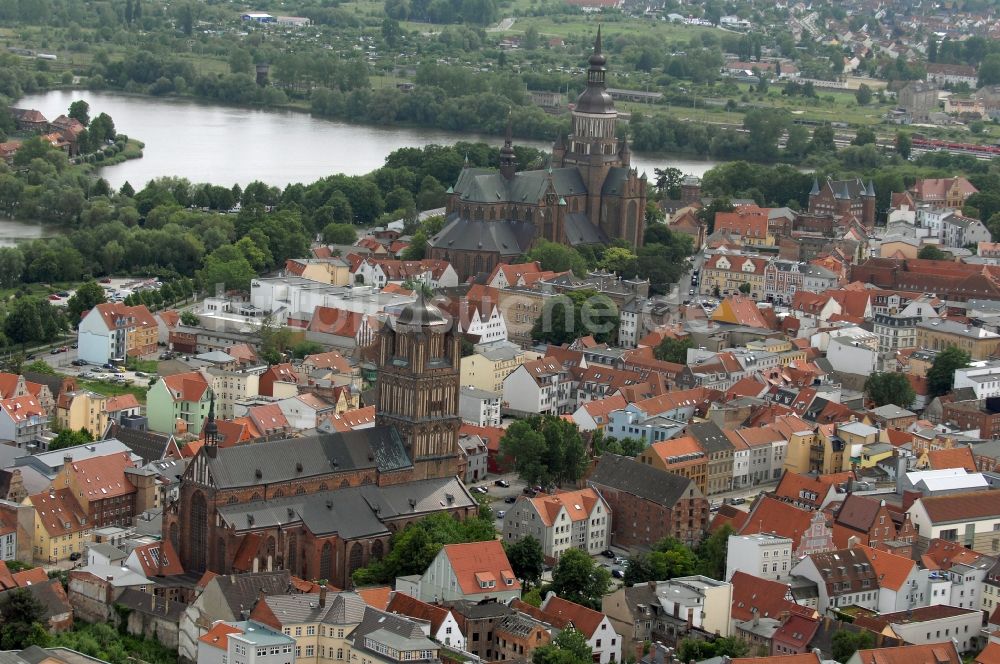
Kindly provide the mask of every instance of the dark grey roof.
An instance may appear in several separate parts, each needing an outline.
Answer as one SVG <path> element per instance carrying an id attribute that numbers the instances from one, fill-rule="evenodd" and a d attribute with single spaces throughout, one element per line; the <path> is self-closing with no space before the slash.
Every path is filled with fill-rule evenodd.
<path id="1" fill-rule="evenodd" d="M 340 625 L 359 623 L 362 619 L 366 605 L 360 596 L 352 592 L 330 593 L 324 606 L 320 606 L 318 593 L 267 596 L 265 602 L 282 625 L 315 622 Z"/>
<path id="2" fill-rule="evenodd" d="M 376 468 L 381 472 L 395 471 L 413 466 L 394 427 L 377 427 L 341 433 L 321 433 L 306 437 L 262 442 L 217 449 L 215 458 L 206 457 L 213 480 L 218 488 L 232 488 L 287 481 L 334 472 L 370 468 Z M 206 453 L 204 447 L 199 453 Z"/>
<path id="3" fill-rule="evenodd" d="M 362 620 L 351 633 L 349 638 L 354 648 L 363 648 L 364 637 L 380 630 L 385 631 L 396 636 L 417 641 L 423 641 L 427 640 L 420 625 L 414 621 L 399 615 L 385 612 L 366 606 Z"/>
<path id="4" fill-rule="evenodd" d="M 867 190 L 866 186 L 860 179 L 856 178 L 851 180 L 839 180 L 841 181 L 828 180 L 827 183 L 831 190 L 837 198 L 849 198 L 853 199 L 867 194 Z"/>
<path id="5" fill-rule="evenodd" d="M 116 604 L 137 612 L 161 617 L 177 623 L 188 605 L 148 593 L 139 591 L 131 588 L 126 588 L 116 600 Z"/>
<path id="6" fill-rule="evenodd" d="M 609 240 L 603 230 L 599 227 L 592 224 L 586 214 L 577 212 L 579 213 L 570 213 L 565 216 L 564 228 L 566 237 L 572 246 L 595 244 L 608 244 Z"/>
<path id="7" fill-rule="evenodd" d="M 48 622 L 52 617 L 72 613 L 72 608 L 59 579 L 50 579 L 45 582 L 12 589 L 0 592 L 0 603 L 4 602 L 7 594 L 25 590 L 44 607 L 43 620 Z"/>
<path id="8" fill-rule="evenodd" d="M 693 486 L 691 480 L 676 474 L 662 471 L 638 462 L 631 458 L 605 452 L 600 459 L 598 464 L 588 481 L 590 485 L 596 485 L 599 491 L 602 486 L 619 490 L 670 508 L 674 507 L 687 490 Z"/>
<path id="9" fill-rule="evenodd" d="M 426 326 L 447 323 L 447 320 L 442 311 L 436 306 L 427 301 L 421 292 L 416 300 L 406 305 L 402 310 L 396 320 L 396 322 L 406 325 L 411 325 Z"/>
<path id="10" fill-rule="evenodd" d="M 143 459 L 143 464 L 162 459 L 165 453 L 168 444 L 173 436 L 154 432 L 128 428 L 113 423 L 109 426 L 104 439 L 116 439 L 122 442 L 134 453 Z"/>
<path id="11" fill-rule="evenodd" d="M 279 571 L 222 575 L 213 578 L 224 600 L 230 609 L 233 619 L 241 619 L 241 612 L 252 610 L 262 589 L 265 594 L 286 594 L 292 591 L 291 576 L 290 572 L 286 570 Z"/>
<path id="12" fill-rule="evenodd" d="M 32 372 L 23 372 L 24 381 L 42 384 L 48 387 L 53 397 L 57 399 L 61 392 L 64 379 L 64 376 L 57 374 L 52 374 Z"/>
<path id="13" fill-rule="evenodd" d="M 556 194 L 562 196 L 585 194 L 588 190 L 577 168 L 573 167 L 564 167 L 551 169 L 519 172 L 509 179 L 504 177 L 497 171 L 490 169 L 478 169 L 468 168 L 463 170 L 453 188 L 461 201 L 488 203 L 507 202 L 533 205 L 539 203 L 549 189 L 550 182 Z"/>
<path id="14" fill-rule="evenodd" d="M 32 645 L 19 653 L 20 657 L 31 664 L 36 664 L 39 662 L 43 661 L 51 656 L 49 652 L 37 645 Z"/>
<path id="15" fill-rule="evenodd" d="M 621 195 L 624 184 L 629 180 L 630 168 L 622 166 L 615 166 L 608 169 L 608 174 L 603 184 L 602 190 L 602 194 Z"/>
<path id="16" fill-rule="evenodd" d="M 522 638 L 530 635 L 533 629 L 540 626 L 545 627 L 541 622 L 523 613 L 513 613 L 502 618 L 495 628 L 498 632 L 502 631 Z"/>
<path id="17" fill-rule="evenodd" d="M 344 540 L 388 533 L 384 522 L 398 517 L 424 513 L 433 513 L 445 508 L 468 507 L 475 505 L 475 501 L 456 477 L 430 479 L 389 486 L 365 485 L 316 493 L 221 506 L 217 509 L 222 519 L 239 531 L 269 528 L 301 522 L 315 535 L 337 534 Z"/>
<path id="18" fill-rule="evenodd" d="M 463 250 L 494 251 L 503 256 L 516 256 L 526 252 L 535 236 L 535 226 L 529 221 L 497 220 L 472 220 L 461 217 L 457 212 L 448 217 L 447 225 L 435 236 L 429 242 L 432 247 L 443 250 Z"/>
<path id="19" fill-rule="evenodd" d="M 706 451 L 709 455 L 719 452 L 733 449 L 733 445 L 721 429 L 714 422 L 703 422 L 689 425 L 687 429 L 688 434 L 695 438 Z"/>
<path id="20" fill-rule="evenodd" d="M 450 603 L 450 606 L 456 614 L 463 616 L 466 620 L 478 620 L 490 618 L 498 618 L 511 614 L 514 610 L 505 604 L 492 599 L 475 602 L 468 600 L 457 600 Z"/>

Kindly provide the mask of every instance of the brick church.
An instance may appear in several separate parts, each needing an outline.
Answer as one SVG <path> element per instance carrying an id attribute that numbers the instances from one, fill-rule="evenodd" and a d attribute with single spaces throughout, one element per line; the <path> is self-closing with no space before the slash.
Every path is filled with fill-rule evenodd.
<path id="1" fill-rule="evenodd" d="M 442 311 L 420 299 L 380 330 L 377 345 L 380 363 L 376 389 L 378 400 L 375 428 L 343 433 L 323 431 L 304 437 L 219 448 L 215 443 L 218 429 L 211 412 L 205 426 L 206 442 L 185 470 L 178 497 L 164 512 L 163 536 L 171 541 L 186 571 L 225 573 L 284 569 L 301 578 L 327 581 L 339 587 L 349 587 L 352 572 L 387 553 L 391 534 L 429 515 L 443 511 L 461 519 L 477 513 L 477 503 L 457 476 L 461 471 L 457 444 L 460 340 Z"/>
<path id="2" fill-rule="evenodd" d="M 491 271 L 499 263 L 510 263 L 528 251 L 539 238 L 572 246 L 606 244 L 615 239 L 623 239 L 633 246 L 642 245 L 645 224 L 646 178 L 630 166 L 630 152 L 627 141 L 617 135 L 617 113 L 605 83 L 606 57 L 602 54 L 600 27 L 589 63 L 586 89 L 578 98 L 572 112 L 572 130 L 568 138 L 559 137 L 553 148 L 551 166 L 544 170 L 518 171 L 509 128 L 500 156 L 500 171 L 466 167 L 448 194 L 445 226 L 430 242 L 430 257 L 449 261 L 462 279 Z"/>
<path id="3" fill-rule="evenodd" d="M 867 185 L 861 179 L 836 181 L 829 179 L 822 183 L 815 179 L 808 199 L 808 212 L 815 215 L 834 217 L 845 225 L 852 221 L 858 222 L 868 231 L 874 228 L 876 212 L 876 194 L 874 185 L 870 180 Z"/>

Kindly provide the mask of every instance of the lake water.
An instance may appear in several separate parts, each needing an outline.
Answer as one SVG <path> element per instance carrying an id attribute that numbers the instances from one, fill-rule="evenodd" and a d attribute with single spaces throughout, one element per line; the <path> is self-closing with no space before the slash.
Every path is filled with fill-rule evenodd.
<path id="1" fill-rule="evenodd" d="M 37 109 L 51 119 L 67 111 L 72 100 L 86 99 L 93 115 L 104 111 L 113 117 L 117 130 L 145 142 L 144 157 L 102 169 L 101 173 L 116 189 L 127 180 L 137 190 L 154 177 L 166 175 L 185 177 L 193 182 L 209 182 L 222 186 L 243 185 L 255 180 L 282 187 L 293 182 L 309 183 L 335 173 L 362 175 L 382 166 L 386 155 L 399 148 L 480 140 L 500 146 L 500 138 L 417 128 L 402 128 L 356 125 L 313 117 L 305 113 L 220 106 L 183 99 L 142 97 L 109 92 L 55 91 L 19 99 L 18 107 Z M 632 152 L 632 165 L 653 178 L 653 169 L 674 166 L 686 174 L 701 175 L 716 162 Z M 548 151 L 552 146 L 542 141 L 517 141 Z M 4 230 L 0 224 L 0 242 Z"/>

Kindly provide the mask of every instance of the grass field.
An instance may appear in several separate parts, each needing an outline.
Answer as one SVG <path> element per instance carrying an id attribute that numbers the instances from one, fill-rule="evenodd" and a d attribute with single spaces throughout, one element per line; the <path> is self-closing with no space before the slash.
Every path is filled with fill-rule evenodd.
<path id="1" fill-rule="evenodd" d="M 77 383 L 80 388 L 90 390 L 96 393 L 108 396 L 119 396 L 125 394 L 133 394 L 141 404 L 145 404 L 147 387 L 144 385 L 140 386 L 132 385 L 121 385 L 112 383 L 107 381 L 78 379 Z"/>

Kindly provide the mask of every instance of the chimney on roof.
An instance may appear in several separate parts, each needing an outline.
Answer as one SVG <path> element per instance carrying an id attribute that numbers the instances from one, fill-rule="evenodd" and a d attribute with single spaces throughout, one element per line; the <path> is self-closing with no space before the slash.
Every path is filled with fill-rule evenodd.
<path id="1" fill-rule="evenodd" d="M 326 600 L 328 589 L 327 585 L 324 581 L 323 585 L 321 585 L 319 595 L 319 607 L 325 607 Z"/>
<path id="2" fill-rule="evenodd" d="M 266 594 L 264 588 L 260 588 L 258 594 L 257 602 L 259 603 L 265 601 L 265 598 Z"/>

